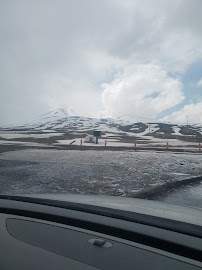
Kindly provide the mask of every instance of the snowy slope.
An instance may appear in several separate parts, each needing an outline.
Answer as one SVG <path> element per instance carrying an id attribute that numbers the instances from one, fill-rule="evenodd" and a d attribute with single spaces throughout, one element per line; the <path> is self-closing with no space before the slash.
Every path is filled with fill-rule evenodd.
<path id="1" fill-rule="evenodd" d="M 58 109 L 53 110 L 39 117 L 32 121 L 33 125 L 35 123 L 44 123 L 65 118 L 69 117 L 67 116 L 73 116 L 77 114 L 71 109 L 62 108 L 58 108 Z"/>
<path id="2" fill-rule="evenodd" d="M 119 134 L 124 134 L 130 136 L 132 135 L 140 137 L 146 136 L 146 138 L 149 136 L 155 137 L 164 138 L 171 136 L 177 137 L 181 136 L 191 136 L 198 137 L 202 136 L 202 125 L 197 125 L 181 126 L 164 123 L 142 123 L 144 122 L 133 123 L 131 118 L 129 122 L 128 119 L 125 120 L 121 118 L 117 119 L 105 118 L 98 118 L 79 116 L 71 109 L 58 108 L 58 109 L 53 110 L 48 113 L 41 116 L 27 124 L 20 126 L 14 128 L 22 129 L 51 132 L 73 132 L 78 134 L 82 132 L 87 133 L 93 130 L 100 130 L 104 133 L 105 132 Z"/>

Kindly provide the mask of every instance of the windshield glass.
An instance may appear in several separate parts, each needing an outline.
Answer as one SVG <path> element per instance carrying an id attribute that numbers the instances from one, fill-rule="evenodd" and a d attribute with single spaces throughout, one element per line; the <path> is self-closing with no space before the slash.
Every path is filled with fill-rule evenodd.
<path id="1" fill-rule="evenodd" d="M 130 198 L 130 203 L 125 204 L 127 209 L 131 210 L 129 205 L 137 199 L 153 200 L 152 208 L 164 209 L 165 203 L 195 208 L 202 208 L 202 19 L 202 1 L 198 0 L 149 0 L 116 0 L 99 1 L 95 0 L 61 1 L 11 1 L 1 0 L 0 5 L 0 92 L 0 195 L 22 195 L 39 196 L 46 198 L 57 195 L 57 200 L 79 200 L 78 195 L 88 195 L 88 203 L 95 203 L 96 199 L 89 199 L 93 195 L 99 196 L 97 202 L 109 204 L 108 198 L 112 198 L 110 206 L 117 207 L 116 199 Z M 181 211 L 177 206 L 169 208 L 177 213 Z M 147 206 L 142 205 L 140 213 Z"/>

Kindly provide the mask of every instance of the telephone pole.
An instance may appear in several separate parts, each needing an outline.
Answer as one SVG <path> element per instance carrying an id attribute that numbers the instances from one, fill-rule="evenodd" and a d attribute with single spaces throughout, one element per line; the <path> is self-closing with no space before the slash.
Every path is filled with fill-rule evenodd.
<path id="1" fill-rule="evenodd" d="M 163 129 L 163 133 L 164 139 L 166 137 L 165 134 L 166 136 L 165 131 L 165 121 L 164 119 Z"/>
<path id="2" fill-rule="evenodd" d="M 187 120 L 187 140 L 188 138 L 188 116 L 186 116 Z"/>

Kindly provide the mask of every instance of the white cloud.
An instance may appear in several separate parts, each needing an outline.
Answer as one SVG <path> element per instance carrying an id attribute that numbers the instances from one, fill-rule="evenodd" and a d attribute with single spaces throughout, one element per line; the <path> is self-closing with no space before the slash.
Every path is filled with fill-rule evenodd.
<path id="1" fill-rule="evenodd" d="M 0 86 L 1 97 L 0 102 L 0 123 L 4 123 L 31 118 L 37 114 L 44 113 L 55 106 L 70 106 L 74 109 L 89 113 L 102 109 L 101 84 L 108 83 L 110 88 L 117 83 L 116 79 L 112 82 L 113 75 L 118 73 L 117 79 L 126 76 L 143 91 L 155 83 L 145 80 L 145 88 L 131 78 L 129 68 L 135 71 L 142 66 L 159 66 L 160 73 L 159 82 L 163 83 L 162 88 L 166 87 L 164 82 L 176 85 L 170 88 L 176 89 L 176 98 L 173 92 L 170 98 L 166 96 L 166 102 L 160 102 L 163 91 L 160 91 L 156 99 L 145 97 L 144 114 L 150 117 L 151 110 L 150 105 L 154 108 L 152 115 L 156 115 L 164 109 L 179 103 L 182 98 L 182 92 L 179 97 L 180 84 L 178 79 L 172 78 L 168 74 L 179 74 L 186 72 L 190 65 L 202 59 L 202 18 L 201 14 L 202 4 L 201 0 L 108 0 L 97 1 L 87 0 L 67 1 L 61 0 L 59 5 L 53 0 L 36 1 L 32 0 L 26 1 L 20 0 L 11 4 L 7 1 L 0 1 L 0 32 L 1 36 L 0 51 L 0 71 L 1 75 Z M 130 113 L 135 111 L 129 106 L 125 106 L 127 97 L 121 97 L 124 103 L 119 105 L 116 112 L 112 110 L 112 114 L 118 114 L 120 110 Z M 61 87 L 61 76 L 66 80 L 65 87 Z M 104 100 L 105 107 L 110 108 L 109 101 Z M 44 80 L 50 81 L 44 85 Z M 165 76 L 161 75 L 164 69 Z M 133 100 L 133 92 L 130 96 Z"/>
<path id="2" fill-rule="evenodd" d="M 188 119 L 189 123 L 195 123 L 202 124 L 202 102 L 200 102 L 196 104 L 191 104 L 184 106 L 181 110 L 173 112 L 172 114 L 167 116 L 160 120 L 168 121 L 173 123 L 177 123 L 186 124 L 187 120 L 186 116 L 188 116 Z"/>
<path id="3" fill-rule="evenodd" d="M 119 41 L 113 47 L 112 53 L 121 57 L 129 59 L 136 63 L 144 63 L 153 62 L 163 67 L 166 71 L 184 73 L 191 64 L 200 59 L 202 59 L 202 49 L 201 45 L 202 39 L 201 30 L 202 18 L 200 14 L 200 8 L 202 8 L 202 2 L 197 0 L 190 1 L 172 0 L 168 1 L 154 0 L 150 1 L 144 0 L 129 0 L 125 1 L 119 1 L 128 13 L 130 19 L 132 15 L 134 20 L 129 20 L 124 29 L 121 28 L 122 32 Z"/>
<path id="4" fill-rule="evenodd" d="M 182 90 L 182 84 L 178 79 L 169 77 L 167 73 L 158 66 L 151 64 L 145 65 L 132 65 L 124 67 L 123 71 L 117 74 L 111 83 L 103 84 L 103 94 L 102 96 L 104 108 L 108 113 L 110 117 L 115 117 L 123 115 L 131 115 L 138 120 L 138 118 L 147 117 L 154 118 L 160 113 L 175 106 L 183 101 L 184 97 Z"/>
<path id="5" fill-rule="evenodd" d="M 198 88 L 199 87 L 202 86 L 202 77 L 197 83 Z"/>
<path id="6" fill-rule="evenodd" d="M 60 107 L 67 107 L 72 108 L 80 114 L 82 115 L 88 113 L 90 108 L 91 111 L 97 111 L 101 109 L 100 98 L 101 100 L 101 94 L 97 93 L 92 85 L 85 81 L 79 80 L 75 81 L 70 78 L 64 74 L 53 73 L 47 77 L 44 84 L 44 88 L 50 89 L 39 97 L 43 100 L 44 104 L 48 104 L 50 109 L 54 109 Z"/>

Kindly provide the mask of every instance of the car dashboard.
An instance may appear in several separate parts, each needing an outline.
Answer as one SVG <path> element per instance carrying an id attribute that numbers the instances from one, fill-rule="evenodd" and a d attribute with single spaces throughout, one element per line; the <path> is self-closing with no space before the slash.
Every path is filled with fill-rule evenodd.
<path id="1" fill-rule="evenodd" d="M 83 269 L 101 269 L 105 270 L 120 269 L 175 269 L 192 270 L 201 269 L 202 265 L 202 231 L 200 226 L 181 223 L 149 216 L 118 210 L 78 203 L 63 203 L 54 201 L 16 197 L 6 197 L 1 196 L 0 201 L 0 269 Z"/>

